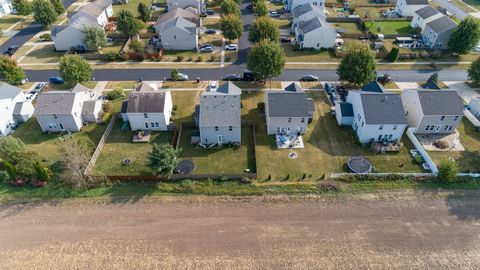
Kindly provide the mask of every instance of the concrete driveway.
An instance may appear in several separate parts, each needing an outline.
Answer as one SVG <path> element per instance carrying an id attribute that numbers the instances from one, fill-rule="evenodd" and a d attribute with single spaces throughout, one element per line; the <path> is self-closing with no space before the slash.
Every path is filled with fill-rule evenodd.
<path id="1" fill-rule="evenodd" d="M 467 103 L 473 98 L 480 97 L 480 94 L 476 91 L 463 82 L 453 81 L 448 81 L 444 82 L 450 89 L 457 90 L 458 95 Z"/>

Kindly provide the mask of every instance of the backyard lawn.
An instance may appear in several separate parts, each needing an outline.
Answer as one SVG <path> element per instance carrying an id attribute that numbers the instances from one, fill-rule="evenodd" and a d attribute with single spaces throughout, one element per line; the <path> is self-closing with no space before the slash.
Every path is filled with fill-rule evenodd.
<path id="1" fill-rule="evenodd" d="M 202 26 L 206 28 L 217 29 L 217 30 L 220 29 L 220 25 L 221 19 L 219 18 L 203 18 L 202 21 Z"/>
<path id="2" fill-rule="evenodd" d="M 466 151 L 446 151 L 448 152 L 430 151 L 429 154 L 430 156 L 438 166 L 443 160 L 450 159 L 450 160 L 454 159 L 459 166 L 461 172 L 480 172 L 480 132 L 476 130 L 474 126 L 468 121 L 470 120 L 464 118 L 462 122 L 457 128 L 460 133 L 460 140 L 461 144 L 465 147 Z"/>
<path id="3" fill-rule="evenodd" d="M 334 117 L 330 115 L 330 107 L 323 92 L 311 92 L 310 95 L 316 100 L 316 116 L 313 122 L 309 126 L 309 131 L 303 138 L 305 149 L 293 149 L 299 156 L 295 159 L 288 158 L 289 150 L 279 150 L 274 147 L 274 136 L 267 136 L 265 121 L 259 114 L 257 104 L 263 101 L 264 97 L 263 93 L 243 94 L 243 117 L 255 120 L 257 168 L 259 182 L 266 179 L 271 175 L 272 179 L 281 181 L 286 179 L 289 174 L 291 181 L 302 177 L 304 173 L 308 176 L 313 175 L 306 180 L 317 180 L 325 174 L 326 179 L 332 172 L 345 172 L 344 164 L 352 156 L 362 155 L 366 157 L 379 172 L 421 172 L 420 167 L 414 163 L 408 152 L 412 147 L 405 136 L 404 140 L 405 146 L 400 153 L 384 155 L 373 153 L 369 149 L 358 146 L 354 143 L 355 139 L 353 130 L 349 128 L 342 128 L 338 126 Z"/>
<path id="4" fill-rule="evenodd" d="M 346 33 L 351 34 L 362 34 L 363 32 L 359 24 L 357 23 L 340 23 L 334 22 L 336 23 L 332 23 L 333 27 L 338 30 L 341 29 Z"/>
<path id="5" fill-rule="evenodd" d="M 134 16 L 138 16 L 139 15 L 137 10 L 138 4 L 142 2 L 148 6 L 150 8 L 152 6 L 153 0 L 129 0 L 128 3 L 128 4 L 117 5 L 113 5 L 114 15 L 114 16 L 119 14 L 117 13 L 121 11 L 119 10 L 127 10 L 131 12 Z"/>
<path id="6" fill-rule="evenodd" d="M 375 34 L 378 33 L 393 35 L 398 34 L 412 34 L 414 33 L 409 21 L 383 21 L 379 22 L 365 22 L 365 25 L 367 29 L 371 32 Z"/>
<path id="7" fill-rule="evenodd" d="M 289 44 L 282 44 L 282 47 L 284 50 L 286 58 L 286 62 L 316 62 L 328 60 L 332 60 L 334 58 L 330 53 L 328 50 L 318 51 L 308 51 L 310 50 L 300 51 L 302 50 L 295 51 L 293 46 Z"/>

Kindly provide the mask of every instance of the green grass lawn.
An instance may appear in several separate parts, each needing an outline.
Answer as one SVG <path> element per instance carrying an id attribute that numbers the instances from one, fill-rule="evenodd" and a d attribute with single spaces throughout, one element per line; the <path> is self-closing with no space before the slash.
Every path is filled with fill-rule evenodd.
<path id="1" fill-rule="evenodd" d="M 11 27 L 16 23 L 22 20 L 23 18 L 22 16 L 12 15 L 7 15 L 0 18 L 0 29 L 3 31 L 5 31 Z"/>
<path id="2" fill-rule="evenodd" d="M 191 134 L 194 129 L 187 128 L 182 130 L 180 141 L 180 147 L 182 151 L 179 158 L 181 160 L 185 159 L 194 161 L 196 165 L 196 169 L 193 173 L 203 174 L 216 173 L 214 174 L 229 173 L 243 173 L 248 168 L 253 172 L 254 170 L 253 157 L 253 136 L 251 128 L 242 127 L 242 144 L 240 148 L 228 147 L 224 147 L 205 149 L 190 143 Z"/>
<path id="3" fill-rule="evenodd" d="M 375 34 L 379 32 L 385 34 L 395 35 L 396 34 L 412 34 L 414 33 L 409 21 L 384 21 L 380 22 L 365 22 L 365 25 L 369 31 Z M 383 28 L 380 32 L 378 28 L 378 27 L 382 27 Z"/>
<path id="4" fill-rule="evenodd" d="M 272 18 L 273 22 L 276 24 L 279 29 L 289 29 L 291 25 L 290 23 L 291 23 L 290 19 L 284 18 Z"/>
<path id="5" fill-rule="evenodd" d="M 138 16 L 139 15 L 137 10 L 138 4 L 142 2 L 148 6 L 149 8 L 152 6 L 153 0 L 129 0 L 128 3 L 128 4 L 117 5 L 113 5 L 114 15 L 114 16 L 120 12 L 120 10 L 127 10 L 131 12 L 134 16 Z"/>
<path id="6" fill-rule="evenodd" d="M 60 57 L 64 55 L 64 52 L 59 52 L 55 51 L 54 45 L 39 45 L 36 49 L 30 52 L 21 62 L 22 63 L 56 63 L 58 62 Z"/>
<path id="7" fill-rule="evenodd" d="M 305 149 L 293 149 L 299 156 L 295 159 L 288 158 L 289 150 L 279 150 L 274 147 L 274 136 L 267 136 L 265 120 L 261 118 L 256 107 L 258 102 L 263 102 L 264 98 L 263 93 L 243 94 L 243 118 L 254 119 L 256 127 L 255 131 L 256 135 L 257 171 L 260 181 L 271 175 L 273 180 L 282 181 L 289 175 L 291 181 L 299 178 L 304 174 L 313 176 L 309 180 L 316 180 L 324 174 L 328 178 L 331 172 L 345 172 L 344 163 L 352 156 L 361 155 L 366 157 L 379 172 L 420 172 L 421 168 L 414 163 L 408 152 L 412 147 L 406 138 L 404 138 L 405 146 L 400 153 L 384 155 L 373 153 L 369 149 L 355 145 L 355 135 L 352 129 L 339 127 L 334 117 L 330 115 L 330 107 L 323 92 L 311 92 L 310 95 L 316 100 L 316 116 L 313 122 L 309 125 L 307 134 L 303 138 Z"/>
<path id="8" fill-rule="evenodd" d="M 99 51 L 104 54 L 111 52 L 119 53 L 120 51 L 123 47 L 125 43 L 120 41 L 115 41 L 112 45 L 108 45 L 104 47 Z"/>
<path id="9" fill-rule="evenodd" d="M 50 164 L 62 160 L 62 155 L 59 149 L 62 142 L 60 139 L 63 135 L 59 133 L 55 133 L 49 134 L 43 133 L 35 117 L 33 117 L 26 122 L 20 125 L 13 135 L 13 136 L 21 139 L 26 145 L 27 149 L 38 153 L 42 159 L 47 160 Z M 72 133 L 73 137 L 88 145 L 88 146 L 92 154 L 95 149 L 98 142 L 103 134 L 107 124 L 90 124 L 83 127 L 80 132 Z"/>
<path id="10" fill-rule="evenodd" d="M 459 166 L 461 172 L 480 172 L 480 132 L 476 130 L 474 126 L 466 119 L 464 118 L 457 128 L 460 133 L 460 140 L 461 144 L 465 147 L 466 151 L 449 151 L 445 152 L 433 151 L 428 152 L 430 156 L 434 161 L 438 165 L 444 160 L 453 158 Z"/>
<path id="11" fill-rule="evenodd" d="M 363 32 L 359 24 L 357 23 L 332 23 L 332 26 L 336 29 L 342 29 L 346 32 L 344 33 L 353 34 L 359 34 L 363 33 Z"/>
<path id="12" fill-rule="evenodd" d="M 333 58 L 329 51 L 325 50 L 321 51 L 317 51 L 303 50 L 305 51 L 298 50 L 296 51 L 292 45 L 288 44 L 282 44 L 282 47 L 284 50 L 286 58 L 286 62 L 315 62 L 332 60 Z"/>
<path id="13" fill-rule="evenodd" d="M 205 90 L 208 84 L 206 81 L 202 81 L 199 83 L 198 83 L 195 81 L 164 81 L 166 82 L 162 83 L 162 89 L 177 88 L 188 88 L 192 89 L 197 88 L 203 90 Z"/>
<path id="14" fill-rule="evenodd" d="M 109 81 L 106 87 L 106 89 L 109 89 L 122 88 L 125 90 L 131 90 L 135 88 L 138 84 L 138 82 L 136 81 Z"/>
<path id="15" fill-rule="evenodd" d="M 204 17 L 206 18 L 202 18 L 202 26 L 206 28 L 216 29 L 220 29 L 220 25 L 221 19 L 219 18 L 212 18 Z"/>

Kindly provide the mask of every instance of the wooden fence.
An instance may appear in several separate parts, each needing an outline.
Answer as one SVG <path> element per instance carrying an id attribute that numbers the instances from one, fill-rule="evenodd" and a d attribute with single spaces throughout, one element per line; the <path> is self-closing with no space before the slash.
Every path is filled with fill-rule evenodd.
<path id="1" fill-rule="evenodd" d="M 108 124 L 106 129 L 99 142 L 87 166 L 83 174 L 89 176 L 92 172 L 98 158 L 101 153 L 102 150 L 112 129 L 117 118 L 118 113 L 114 113 L 116 114 L 113 114 Z"/>

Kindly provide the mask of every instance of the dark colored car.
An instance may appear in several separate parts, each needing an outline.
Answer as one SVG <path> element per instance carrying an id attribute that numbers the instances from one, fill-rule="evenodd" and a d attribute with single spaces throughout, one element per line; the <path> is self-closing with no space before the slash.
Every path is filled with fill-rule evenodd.
<path id="1" fill-rule="evenodd" d="M 291 42 L 291 38 L 290 37 L 286 37 L 284 36 L 280 38 L 280 42 L 283 43 L 290 43 Z"/>
<path id="2" fill-rule="evenodd" d="M 254 5 L 253 4 L 249 4 L 247 7 L 247 9 L 252 10 L 254 9 Z"/>
<path id="3" fill-rule="evenodd" d="M 210 9 L 209 8 L 206 12 L 207 15 L 214 15 L 215 14 L 214 10 Z"/>
<path id="4" fill-rule="evenodd" d="M 63 78 L 59 77 L 50 77 L 49 80 L 50 83 L 55 84 L 63 84 L 64 82 Z"/>
<path id="5" fill-rule="evenodd" d="M 8 47 L 6 51 L 2 54 L 7 55 L 11 56 L 14 55 L 17 50 L 18 50 L 18 46 L 14 45 L 9 47 Z"/>
<path id="6" fill-rule="evenodd" d="M 214 29 L 206 29 L 204 33 L 207 34 L 215 34 L 218 32 Z"/>
<path id="7" fill-rule="evenodd" d="M 229 74 L 225 76 L 222 80 L 229 81 L 238 81 L 242 80 L 242 76 L 235 74 Z"/>
<path id="8" fill-rule="evenodd" d="M 301 81 L 318 81 L 319 78 L 317 76 L 311 75 L 303 75 L 301 79 Z"/>
<path id="9" fill-rule="evenodd" d="M 248 81 L 253 81 L 257 80 L 258 75 L 254 72 L 249 70 L 245 70 L 243 73 L 243 80 Z"/>

